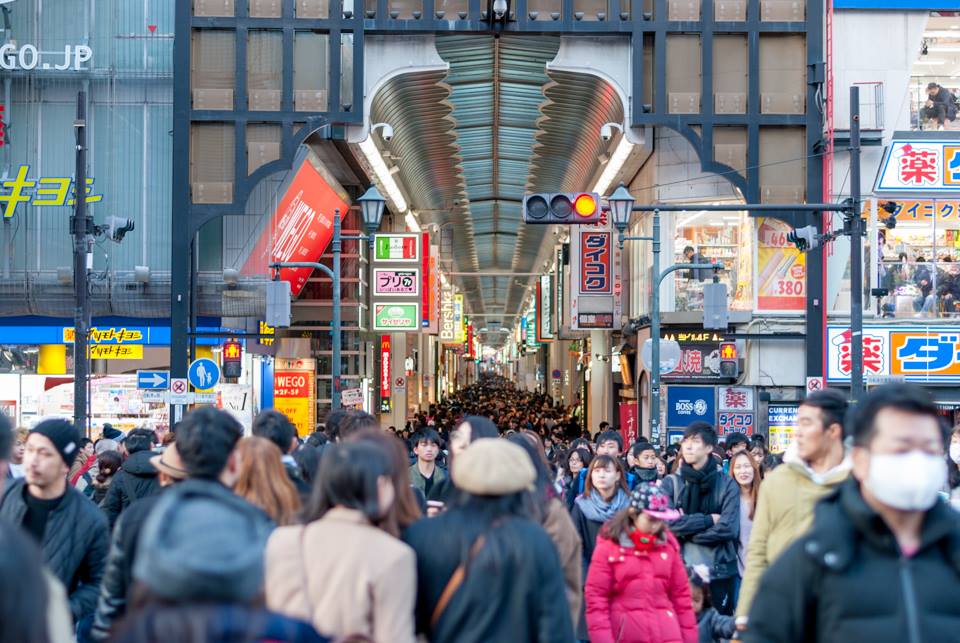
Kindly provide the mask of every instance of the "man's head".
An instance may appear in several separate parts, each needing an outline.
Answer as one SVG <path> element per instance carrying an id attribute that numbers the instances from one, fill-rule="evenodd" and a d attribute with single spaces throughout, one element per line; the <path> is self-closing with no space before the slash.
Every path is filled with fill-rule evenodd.
<path id="1" fill-rule="evenodd" d="M 236 419 L 226 412 L 210 407 L 203 407 L 187 414 L 179 424 L 176 433 L 177 450 L 190 477 L 221 481 L 228 486 L 232 486 L 236 481 L 241 467 L 234 449 L 242 436 L 242 428 Z"/>
<path id="2" fill-rule="evenodd" d="M 341 431 L 341 424 L 346 418 L 349 411 L 344 409 L 337 409 L 329 412 L 325 418 L 326 432 L 331 442 L 338 442 L 342 440 Z"/>
<path id="3" fill-rule="evenodd" d="M 270 409 L 262 411 L 258 414 L 253 423 L 252 432 L 254 436 L 266 438 L 277 446 L 283 454 L 287 454 L 296 449 L 297 443 L 297 431 L 286 415 L 278 411 Z"/>
<path id="4" fill-rule="evenodd" d="M 77 459 L 84 462 L 92 456 L 94 455 L 94 442 L 88 438 L 84 437 L 80 439 L 80 450 Z"/>
<path id="5" fill-rule="evenodd" d="M 681 443 L 681 454 L 685 463 L 699 470 L 708 463 L 713 450 L 718 442 L 716 431 L 710 424 L 702 421 L 695 421 L 688 426 L 683 435 Z"/>
<path id="6" fill-rule="evenodd" d="M 441 444 L 441 440 L 439 435 L 434 429 L 424 428 L 413 435 L 414 452 L 420 461 L 427 462 L 434 462 L 439 454 Z"/>
<path id="7" fill-rule="evenodd" d="M 939 415 L 935 403 L 928 393 L 918 386 L 903 384 L 892 384 L 875 388 L 859 404 L 853 413 L 850 425 L 854 443 L 852 455 L 854 475 L 861 483 L 866 499 L 895 510 L 906 511 L 926 511 L 935 504 L 939 490 L 945 486 L 947 472 L 944 454 L 949 431 Z"/>
<path id="8" fill-rule="evenodd" d="M 798 456 L 806 463 L 816 462 L 841 444 L 844 436 L 844 418 L 848 408 L 847 398 L 837 390 L 826 389 L 812 394 L 803 401 L 798 410 L 795 440 Z"/>
<path id="9" fill-rule="evenodd" d="M 634 444 L 631 448 L 628 455 L 628 463 L 632 468 L 634 466 L 646 469 L 651 469 L 656 467 L 657 459 L 657 454 L 653 445 L 645 441 L 641 441 Z"/>
<path id="10" fill-rule="evenodd" d="M 151 450 L 155 439 L 155 435 L 153 431 L 148 429 L 135 429 L 129 433 L 123 442 L 129 455 L 139 452 Z"/>
<path id="11" fill-rule="evenodd" d="M 725 440 L 725 444 L 727 457 L 731 457 L 737 453 L 748 450 L 750 446 L 750 439 L 743 433 L 736 432 L 728 435 Z"/>
<path id="12" fill-rule="evenodd" d="M 683 250 L 683 254 L 684 258 L 688 260 L 692 259 L 695 253 L 693 246 L 686 246 Z"/>
<path id="13" fill-rule="evenodd" d="M 22 464 L 26 443 L 29 433 L 28 429 L 20 427 L 14 431 L 14 442 L 10 457 L 11 462 L 18 465 Z"/>
<path id="14" fill-rule="evenodd" d="M 599 425 L 599 433 L 603 433 L 609 429 L 610 425 L 607 421 L 601 421 Z"/>
<path id="15" fill-rule="evenodd" d="M 938 83 L 934 82 L 929 82 L 926 88 L 926 92 L 929 97 L 932 98 L 940 91 L 940 87 Z"/>
<path id="16" fill-rule="evenodd" d="M 597 435 L 596 444 L 596 455 L 608 455 L 612 457 L 619 457 L 623 449 L 622 437 L 618 432 L 606 430 Z"/>
<path id="17" fill-rule="evenodd" d="M 24 457 L 24 466 L 26 481 L 32 487 L 42 490 L 55 492 L 66 486 L 66 477 L 73 462 L 79 451 L 80 434 L 71 423 L 62 419 L 49 419 L 41 422 L 32 429 L 27 439 Z"/>

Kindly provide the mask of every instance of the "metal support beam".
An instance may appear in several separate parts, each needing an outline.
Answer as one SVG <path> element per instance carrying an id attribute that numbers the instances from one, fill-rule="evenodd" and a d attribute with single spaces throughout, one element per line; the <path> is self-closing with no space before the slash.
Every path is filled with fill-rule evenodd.
<path id="1" fill-rule="evenodd" d="M 851 400 L 856 403 L 863 394 L 864 385 L 863 378 L 863 346 L 862 342 L 863 310 L 862 220 L 859 214 L 861 196 L 859 86 L 853 84 L 850 88 L 850 174 L 853 215 L 847 217 L 850 223 L 851 268 L 850 273 L 851 303 L 851 356 L 852 360 L 851 377 Z"/>
<path id="2" fill-rule="evenodd" d="M 72 222 L 73 244 L 73 277 L 76 302 L 74 320 L 74 426 L 85 436 L 89 436 L 87 383 L 89 371 L 88 343 L 91 320 L 89 297 L 89 271 L 92 267 L 93 218 L 88 214 L 86 200 L 86 92 L 80 91 L 77 97 L 77 117 L 74 123 L 76 146 L 75 210 Z"/>

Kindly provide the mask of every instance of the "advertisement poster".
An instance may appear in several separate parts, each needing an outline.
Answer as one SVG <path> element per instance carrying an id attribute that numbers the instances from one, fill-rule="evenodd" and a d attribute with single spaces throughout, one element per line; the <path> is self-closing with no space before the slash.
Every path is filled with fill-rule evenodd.
<path id="1" fill-rule="evenodd" d="M 770 453 L 783 453 L 789 446 L 793 438 L 793 434 L 797 425 L 798 406 L 794 405 L 768 405 L 769 449 Z"/>
<path id="2" fill-rule="evenodd" d="M 960 383 L 960 329 L 944 325 L 871 325 L 864 325 L 862 340 L 862 364 L 864 377 L 868 381 L 880 382 L 891 379 L 924 383 L 936 383 L 953 384 Z M 847 327 L 830 325 L 827 329 L 827 379 L 832 382 L 849 382 L 852 370 L 852 331 Z"/>
<path id="3" fill-rule="evenodd" d="M 375 250 L 374 259 L 378 262 L 417 262 L 420 258 L 420 236 L 416 234 L 376 234 L 375 239 Z"/>
<path id="4" fill-rule="evenodd" d="M 373 330 L 391 332 L 414 331 L 419 330 L 420 322 L 419 304 L 397 303 L 373 303 L 374 321 Z"/>
<path id="5" fill-rule="evenodd" d="M 770 311 L 805 311 L 806 301 L 806 256 L 787 240 L 787 234 L 793 230 L 789 225 L 779 220 L 770 218 L 758 219 L 758 279 L 757 310 Z"/>
<path id="6" fill-rule="evenodd" d="M 420 274 L 418 269 L 399 270 L 374 268 L 374 295 L 379 296 L 417 296 L 420 291 Z"/>
<path id="7" fill-rule="evenodd" d="M 639 435 L 639 414 L 637 402 L 620 402 L 619 407 L 620 431 L 625 445 L 631 445 L 636 442 Z"/>
<path id="8" fill-rule="evenodd" d="M 309 156 L 300 166 L 278 204 L 271 221 L 265 229 L 241 270 L 243 275 L 263 275 L 269 273 L 268 263 L 297 261 L 314 262 L 319 260 L 332 239 L 334 212 L 339 209 L 342 218 L 350 207 L 344 196 L 331 186 L 336 184 L 335 180 L 326 178 L 311 162 Z M 291 283 L 291 293 L 295 297 L 301 292 L 313 270 L 312 268 L 293 268 L 280 270 L 280 278 Z"/>
<path id="9" fill-rule="evenodd" d="M 297 429 L 298 435 L 302 437 L 311 434 L 315 429 L 316 389 L 314 367 L 308 370 L 287 368 L 287 366 L 301 366 L 308 365 L 313 366 L 313 360 L 278 360 L 274 376 L 274 408 L 287 416 Z"/>
<path id="10" fill-rule="evenodd" d="M 711 386 L 678 386 L 672 385 L 667 388 L 667 427 L 685 428 L 695 421 L 705 421 L 713 425 L 716 419 L 716 409 L 715 388 Z"/>

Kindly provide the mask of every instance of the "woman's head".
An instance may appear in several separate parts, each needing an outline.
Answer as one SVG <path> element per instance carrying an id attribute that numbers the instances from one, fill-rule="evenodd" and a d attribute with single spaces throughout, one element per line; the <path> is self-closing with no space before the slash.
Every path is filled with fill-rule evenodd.
<path id="1" fill-rule="evenodd" d="M 395 490 L 390 474 L 391 469 L 388 457 L 381 448 L 368 442 L 337 444 L 326 449 L 321 460 L 318 478 L 305 517 L 309 521 L 319 520 L 331 509 L 338 507 L 360 511 L 372 524 L 380 521 L 389 510 L 395 500 Z"/>
<path id="2" fill-rule="evenodd" d="M 295 487 L 289 478 L 284 467 L 280 450 L 275 444 L 266 438 L 250 436 L 241 439 L 237 446 L 240 468 L 234 492 L 262 510 L 279 526 L 293 524 L 301 508 L 301 502 Z"/>
<path id="3" fill-rule="evenodd" d="M 98 474 L 96 480 L 102 484 L 108 480 L 118 471 L 122 464 L 122 459 L 120 453 L 116 451 L 104 451 L 98 457 Z"/>
<path id="4" fill-rule="evenodd" d="M 627 488 L 623 466 L 617 458 L 605 455 L 599 455 L 592 459 L 586 478 L 583 495 L 588 496 L 592 493 L 597 492 L 604 498 L 608 498 L 615 494 L 618 486 L 627 492 Z"/>
<path id="5" fill-rule="evenodd" d="M 730 460 L 729 466 L 730 474 L 738 485 L 742 493 L 748 495 L 750 500 L 750 507 L 749 518 L 753 519 L 756 507 L 760 484 L 763 476 L 760 468 L 751 454 L 744 450 L 735 454 Z"/>
<path id="6" fill-rule="evenodd" d="M 592 460 L 592 455 L 588 449 L 580 447 L 574 447 L 567 452 L 565 465 L 572 476 L 578 476 L 581 470 L 589 467 Z"/>
<path id="7" fill-rule="evenodd" d="M 422 514 L 411 484 L 407 451 L 405 444 L 394 435 L 373 429 L 365 429 L 352 434 L 347 438 L 346 443 L 367 443 L 376 446 L 387 456 L 390 476 L 393 483 L 396 498 L 393 504 L 384 516 L 376 522 L 378 527 L 394 535 L 399 535 L 401 529 L 404 529 L 418 520 Z"/>
<path id="8" fill-rule="evenodd" d="M 463 419 L 454 429 L 450 434 L 450 448 L 452 456 L 455 457 L 464 451 L 470 443 L 481 438 L 495 438 L 499 436 L 499 431 L 496 425 L 488 418 L 479 416 L 468 416 Z"/>

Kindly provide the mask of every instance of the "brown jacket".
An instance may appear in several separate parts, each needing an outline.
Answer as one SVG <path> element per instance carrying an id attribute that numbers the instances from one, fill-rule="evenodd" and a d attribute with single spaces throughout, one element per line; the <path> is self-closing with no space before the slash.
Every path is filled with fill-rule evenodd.
<path id="1" fill-rule="evenodd" d="M 417 587 L 415 553 L 409 546 L 370 524 L 359 510 L 336 508 L 309 525 L 277 528 L 270 537 L 266 551 L 266 600 L 268 608 L 279 613 L 311 622 L 320 634 L 336 638 L 352 634 L 364 634 L 379 643 L 414 643 L 414 607 Z"/>
<path id="2" fill-rule="evenodd" d="M 566 593 L 571 615 L 575 625 L 579 618 L 582 595 L 583 582 L 582 577 L 582 544 L 579 535 L 567 509 L 559 499 L 554 498 L 550 501 L 543 527 L 556 546 L 564 574 Z"/>

